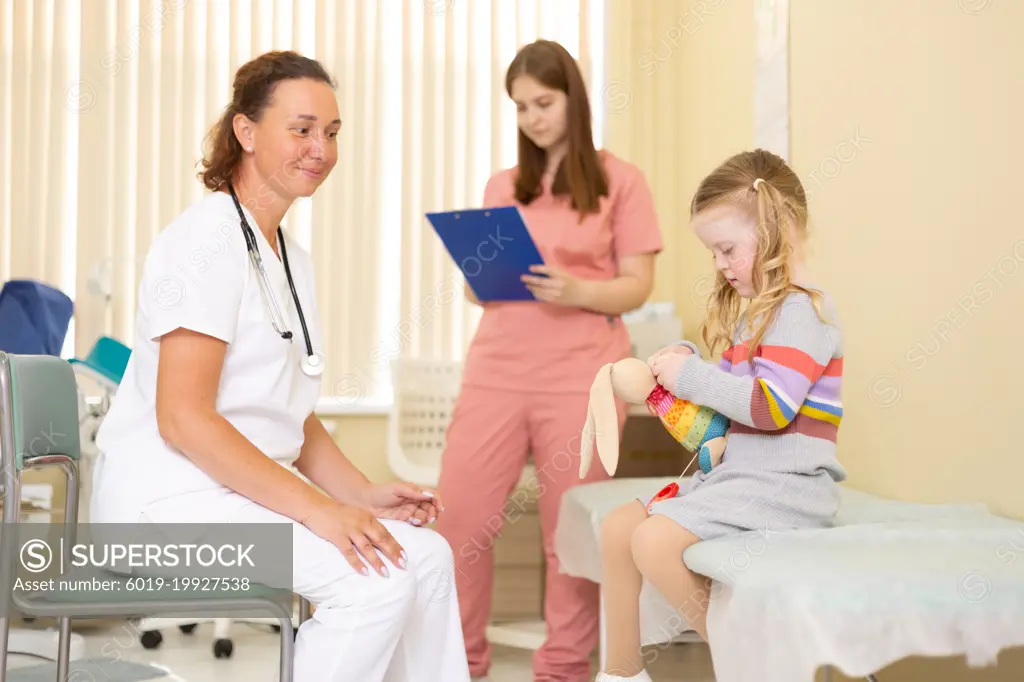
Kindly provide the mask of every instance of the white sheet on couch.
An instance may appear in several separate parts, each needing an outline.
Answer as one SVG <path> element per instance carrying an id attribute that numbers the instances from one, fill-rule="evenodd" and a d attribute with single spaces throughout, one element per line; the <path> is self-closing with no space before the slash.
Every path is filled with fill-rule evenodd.
<path id="1" fill-rule="evenodd" d="M 707 621 L 717 681 L 811 682 L 819 665 L 833 665 L 849 676 L 863 676 L 909 655 L 966 656 L 969 665 L 992 665 L 1001 649 L 1024 644 L 1024 523 L 996 517 L 979 504 L 916 504 L 884 499 L 843 487 L 842 507 L 834 529 L 780 533 L 757 531 L 701 543 L 688 550 L 683 557 L 692 570 L 716 579 Z M 649 494 L 672 479 L 620 479 L 573 489 L 564 497 L 555 543 L 563 571 L 600 582 L 600 522 L 607 512 L 638 495 Z M 641 604 L 643 638 L 648 645 L 670 641 L 686 626 L 656 592 L 645 586 Z"/>

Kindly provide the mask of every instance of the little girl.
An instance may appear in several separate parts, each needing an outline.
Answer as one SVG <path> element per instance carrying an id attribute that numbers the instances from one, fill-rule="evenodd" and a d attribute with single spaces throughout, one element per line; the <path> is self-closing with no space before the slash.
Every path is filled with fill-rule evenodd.
<path id="1" fill-rule="evenodd" d="M 675 497 L 659 501 L 635 500 L 613 511 L 603 523 L 602 534 L 607 637 L 606 665 L 596 682 L 649 681 L 640 653 L 639 596 L 644 578 L 677 609 L 704 640 L 711 581 L 690 571 L 682 561 L 683 551 L 699 541 L 738 532 L 823 527 L 830 525 L 838 507 L 838 484 L 846 475 L 835 454 L 837 432 L 842 413 L 840 396 L 843 350 L 842 336 L 830 298 L 811 284 L 803 261 L 808 222 L 806 196 L 800 180 L 781 158 L 763 149 L 734 155 L 702 181 L 691 204 L 691 224 L 697 236 L 714 255 L 717 278 L 702 336 L 712 355 L 720 344 L 726 348 L 717 366 L 701 358 L 697 346 L 685 341 L 658 351 L 648 361 L 660 385 L 678 397 L 716 410 L 731 420 L 725 453 L 707 475 L 698 471 Z"/>

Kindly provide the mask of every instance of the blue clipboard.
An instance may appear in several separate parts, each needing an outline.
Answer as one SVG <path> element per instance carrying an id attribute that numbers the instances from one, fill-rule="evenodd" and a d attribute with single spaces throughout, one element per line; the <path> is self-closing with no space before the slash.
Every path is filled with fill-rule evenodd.
<path id="1" fill-rule="evenodd" d="M 465 277 L 467 282 L 480 301 L 527 301 L 536 299 L 520 278 L 529 272 L 530 267 L 544 262 L 526 226 L 519 209 L 515 206 L 426 213 L 428 219 L 450 255 Z"/>

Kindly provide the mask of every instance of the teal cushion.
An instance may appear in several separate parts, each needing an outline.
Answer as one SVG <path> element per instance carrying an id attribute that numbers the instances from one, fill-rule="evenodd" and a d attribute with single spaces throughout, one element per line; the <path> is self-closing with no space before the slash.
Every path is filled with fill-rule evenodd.
<path id="1" fill-rule="evenodd" d="M 25 460 L 48 455 L 63 455 L 75 460 L 80 458 L 80 434 L 77 386 L 73 369 L 67 361 L 55 356 L 11 355 L 0 351 L 0 371 L 4 376 L 11 407 L 10 425 L 13 429 L 14 461 L 17 471 L 23 470 Z M 0 426 L 7 429 L 7 423 Z"/>

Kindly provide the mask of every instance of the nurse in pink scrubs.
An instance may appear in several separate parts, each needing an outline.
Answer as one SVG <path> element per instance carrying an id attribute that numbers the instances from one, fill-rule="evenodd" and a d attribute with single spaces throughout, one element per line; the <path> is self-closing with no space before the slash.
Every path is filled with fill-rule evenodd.
<path id="1" fill-rule="evenodd" d="M 593 148 L 590 108 L 582 76 L 573 57 L 558 43 L 539 41 L 522 48 L 507 70 L 506 90 L 518 108 L 518 166 L 495 173 L 485 186 L 484 207 L 518 205 L 546 264 L 524 279 L 539 301 L 486 303 L 466 360 L 462 390 L 448 432 L 438 489 L 447 509 L 436 527 L 454 549 L 457 589 L 471 675 L 483 679 L 490 665 L 490 649 L 484 633 L 491 611 L 494 537 L 504 524 L 514 523 L 522 510 L 509 499 L 531 453 L 538 474 L 530 487 L 538 497 L 547 567 L 544 610 L 548 637 L 534 658 L 534 682 L 584 682 L 590 679 L 588 657 L 597 643 L 599 607 L 597 584 L 560 574 L 553 539 L 562 492 L 579 483 L 580 434 L 586 418 L 590 386 L 600 366 L 630 356 L 630 339 L 620 315 L 643 305 L 652 290 L 655 256 L 663 248 L 651 192 L 640 169 L 610 152 Z M 585 483 L 606 478 L 602 467 L 592 467 Z M 626 405 L 619 404 L 620 432 Z M 466 296 L 479 303 L 468 286 Z"/>

